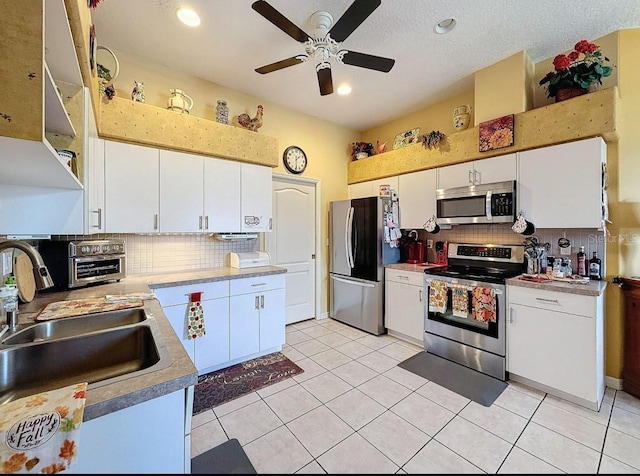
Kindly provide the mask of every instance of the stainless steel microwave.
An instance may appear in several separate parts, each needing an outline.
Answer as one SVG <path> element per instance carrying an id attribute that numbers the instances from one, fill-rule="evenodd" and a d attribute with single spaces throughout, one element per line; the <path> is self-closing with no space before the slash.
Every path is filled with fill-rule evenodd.
<path id="1" fill-rule="evenodd" d="M 441 224 L 480 224 L 503 223 L 513 223 L 516 215 L 516 181 L 506 181 L 491 183 L 465 186 L 445 189 L 437 189 L 436 194 L 436 223 Z"/>

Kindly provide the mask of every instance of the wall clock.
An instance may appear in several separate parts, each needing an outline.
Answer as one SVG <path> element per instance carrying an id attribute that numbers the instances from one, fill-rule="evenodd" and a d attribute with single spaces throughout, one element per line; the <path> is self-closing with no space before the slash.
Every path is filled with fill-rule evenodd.
<path id="1" fill-rule="evenodd" d="M 283 156 L 283 162 L 286 169 L 290 172 L 294 174 L 301 174 L 306 169 L 307 163 L 307 158 L 305 153 L 300 147 L 296 146 L 290 146 L 285 149 Z"/>

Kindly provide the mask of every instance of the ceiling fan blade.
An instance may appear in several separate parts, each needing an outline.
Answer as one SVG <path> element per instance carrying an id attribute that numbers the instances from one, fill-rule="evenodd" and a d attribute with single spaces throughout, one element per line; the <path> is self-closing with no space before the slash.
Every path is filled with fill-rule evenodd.
<path id="1" fill-rule="evenodd" d="M 252 8 L 277 27 L 297 41 L 300 42 L 306 42 L 310 36 L 289 20 L 267 2 L 263 0 L 259 0 L 252 3 Z"/>
<path id="2" fill-rule="evenodd" d="M 333 93 L 332 75 L 331 71 L 330 64 L 326 63 L 320 63 L 316 68 L 317 72 L 318 82 L 321 96 L 328 95 Z"/>
<path id="3" fill-rule="evenodd" d="M 297 56 L 292 57 L 267 65 L 258 68 L 254 70 L 260 74 L 264 74 L 272 72 L 288 67 L 305 62 Z"/>
<path id="4" fill-rule="evenodd" d="M 348 51 L 343 55 L 342 62 L 345 64 L 385 72 L 389 72 L 395 64 L 395 60 L 388 58 L 362 53 L 352 51 Z"/>
<path id="5" fill-rule="evenodd" d="M 331 38 L 338 42 L 342 42 L 355 31 L 362 22 L 376 9 L 380 6 L 382 0 L 355 0 L 351 5 L 329 31 Z"/>

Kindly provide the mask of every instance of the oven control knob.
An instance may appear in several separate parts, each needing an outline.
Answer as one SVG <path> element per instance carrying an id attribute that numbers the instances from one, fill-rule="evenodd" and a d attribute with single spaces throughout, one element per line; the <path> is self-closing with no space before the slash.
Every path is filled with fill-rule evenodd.
<path id="1" fill-rule="evenodd" d="M 115 253 L 116 252 L 120 251 L 120 246 L 116 244 L 117 245 L 112 245 L 112 249 Z"/>
<path id="2" fill-rule="evenodd" d="M 109 251 L 109 245 L 104 245 L 102 248 L 103 252 L 106 253 Z"/>
<path id="3" fill-rule="evenodd" d="M 100 246 L 98 245 L 96 245 L 92 247 L 92 251 L 95 253 L 99 252 L 100 250 Z"/>
<path id="4" fill-rule="evenodd" d="M 89 251 L 89 247 L 87 246 L 82 246 L 80 249 L 82 253 L 88 253 Z"/>

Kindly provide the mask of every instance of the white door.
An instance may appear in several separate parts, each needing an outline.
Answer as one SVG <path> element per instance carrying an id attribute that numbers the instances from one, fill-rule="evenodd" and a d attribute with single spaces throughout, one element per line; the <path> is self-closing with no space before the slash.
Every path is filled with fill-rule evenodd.
<path id="1" fill-rule="evenodd" d="M 270 253 L 272 264 L 286 268 L 285 307 L 286 325 L 316 317 L 316 250 L 316 184 L 305 181 L 273 176 L 273 232 L 265 234 L 265 249 Z"/>

